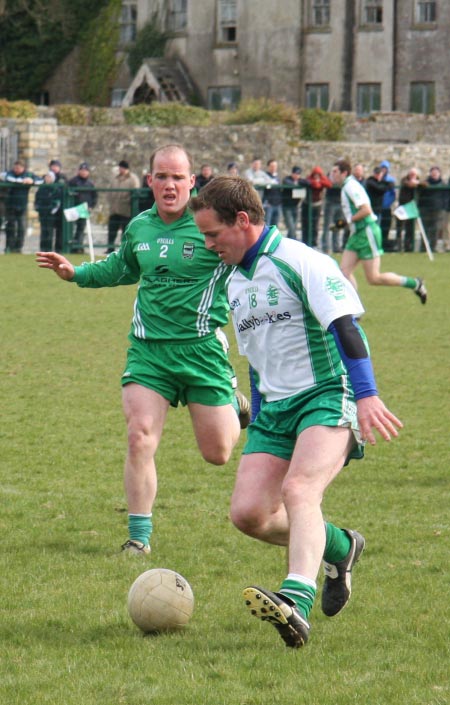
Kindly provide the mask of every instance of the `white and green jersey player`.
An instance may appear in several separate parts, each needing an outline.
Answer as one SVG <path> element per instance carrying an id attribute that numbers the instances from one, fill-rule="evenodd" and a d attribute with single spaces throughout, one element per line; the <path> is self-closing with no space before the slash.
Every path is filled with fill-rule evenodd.
<path id="1" fill-rule="evenodd" d="M 375 215 L 372 211 L 370 199 L 366 191 L 360 183 L 350 174 L 345 180 L 341 188 L 341 203 L 345 218 L 350 228 L 350 236 L 346 244 L 345 249 L 351 250 L 357 253 L 359 259 L 366 260 L 374 258 L 383 255 L 382 242 L 382 234 Z M 365 217 L 360 219 L 355 222 L 352 218 L 359 210 L 364 205 L 369 207 L 370 212 Z"/>
<path id="2" fill-rule="evenodd" d="M 190 401 L 212 405 L 227 404 L 233 399 L 234 374 L 224 349 L 223 337 L 217 329 L 227 323 L 229 311 L 224 286 L 231 269 L 223 264 L 216 254 L 208 251 L 190 212 L 186 211 L 177 221 L 167 224 L 159 217 L 156 205 L 140 214 L 131 221 L 126 230 L 120 249 L 110 255 L 104 260 L 75 267 L 74 281 L 81 287 L 96 288 L 139 283 L 129 337 L 131 344 L 122 383 L 135 382 L 159 392 L 175 406 L 180 401 L 184 404 Z M 180 380 L 180 375 L 189 375 L 192 382 L 200 374 L 199 389 L 190 393 L 185 390 L 190 387 L 189 379 Z"/>
<path id="3" fill-rule="evenodd" d="M 248 440 L 244 453 L 268 452 L 290 459 L 298 434 L 305 428 L 314 424 L 351 427 L 359 441 L 354 393 L 344 364 L 333 335 L 328 329 L 333 322 L 345 316 L 360 316 L 364 311 L 356 291 L 340 271 L 335 261 L 301 243 L 285 238 L 273 226 L 260 241 L 259 251 L 248 270 L 240 265 L 236 267 L 228 285 L 228 294 L 239 351 L 248 358 L 257 388 L 262 398 L 261 411 L 249 428 Z M 361 448 L 355 452 L 355 457 L 361 457 Z M 323 405 L 317 399 L 322 396 Z"/>

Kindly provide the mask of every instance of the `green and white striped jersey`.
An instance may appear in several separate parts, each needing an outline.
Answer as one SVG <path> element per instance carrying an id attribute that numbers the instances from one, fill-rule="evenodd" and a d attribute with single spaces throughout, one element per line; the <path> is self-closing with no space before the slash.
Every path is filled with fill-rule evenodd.
<path id="1" fill-rule="evenodd" d="M 239 351 L 247 357 L 256 374 L 256 384 L 263 397 L 268 401 L 283 399 L 311 388 L 329 379 L 347 373 L 332 335 L 327 330 L 333 320 L 345 315 L 362 315 L 363 308 L 355 289 L 341 272 L 333 259 L 297 241 L 282 237 L 276 227 L 272 227 L 262 242 L 257 256 L 249 272 L 237 266 L 228 283 L 228 294 Z"/>
<path id="2" fill-rule="evenodd" d="M 371 205 L 370 199 L 365 188 L 351 175 L 346 178 L 341 189 L 341 203 L 344 215 L 350 227 L 350 233 L 353 234 L 358 231 L 364 230 L 368 225 L 378 221 L 373 213 L 358 221 L 356 223 L 351 221 L 351 217 L 355 214 L 362 205 Z"/>
<path id="3" fill-rule="evenodd" d="M 207 250 L 190 212 L 186 212 L 178 221 L 166 225 L 157 214 L 156 203 L 151 209 L 140 214 L 131 221 L 127 228 L 119 251 L 111 254 L 104 260 L 75 267 L 74 281 L 81 287 L 93 288 L 118 286 L 139 283 L 130 333 L 137 338 L 155 341 L 194 341 L 214 333 L 215 329 L 227 323 L 229 310 L 224 287 L 231 268 L 223 264 L 216 254 Z"/>

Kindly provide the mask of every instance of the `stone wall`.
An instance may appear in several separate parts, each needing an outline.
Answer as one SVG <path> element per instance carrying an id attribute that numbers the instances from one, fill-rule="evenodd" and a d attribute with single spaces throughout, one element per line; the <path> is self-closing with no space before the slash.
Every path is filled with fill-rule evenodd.
<path id="1" fill-rule="evenodd" d="M 185 145 L 192 153 L 197 171 L 203 162 L 211 163 L 217 173 L 223 172 L 230 161 L 238 161 L 242 172 L 256 154 L 265 162 L 270 158 L 278 159 L 280 174 L 286 175 L 294 164 L 300 165 L 305 176 L 314 165 L 320 165 L 325 171 L 329 170 L 336 159 L 345 156 L 353 163 L 362 161 L 369 171 L 383 159 L 389 159 L 394 176 L 399 180 L 411 165 L 417 166 L 425 175 L 432 164 L 440 164 L 445 180 L 450 176 L 450 115 L 434 116 L 402 116 L 393 114 L 378 116 L 364 122 L 346 114 L 346 142 L 304 142 L 283 126 L 260 125 L 160 128 L 123 125 L 87 127 L 58 125 L 55 119 L 50 117 L 29 121 L 0 120 L 0 126 L 7 125 L 19 133 L 19 156 L 25 158 L 31 170 L 39 174 L 45 173 L 49 160 L 56 157 L 62 160 L 64 171 L 69 178 L 75 175 L 80 162 L 86 160 L 91 164 L 93 181 L 99 189 L 108 188 L 119 160 L 127 159 L 135 172 L 140 176 L 147 171 L 149 156 L 154 148 L 164 143 L 179 142 Z M 107 215 L 106 197 L 102 193 L 94 215 L 94 222 L 105 222 Z M 30 226 L 36 227 L 35 214 L 30 207 Z"/>

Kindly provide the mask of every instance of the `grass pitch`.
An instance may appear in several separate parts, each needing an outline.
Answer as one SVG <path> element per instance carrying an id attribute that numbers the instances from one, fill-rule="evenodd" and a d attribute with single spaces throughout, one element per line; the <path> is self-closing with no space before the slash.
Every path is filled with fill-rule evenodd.
<path id="1" fill-rule="evenodd" d="M 120 402 L 120 376 L 124 362 L 135 288 L 87 291 L 58 280 L 52 272 L 39 271 L 32 256 L 0 256 L 1 326 L 1 501 L 2 569 L 0 573 L 0 705 L 263 705 L 444 705 L 450 701 L 448 670 L 450 609 L 448 595 L 449 500 L 449 286 L 450 255 L 438 255 L 432 264 L 423 254 L 385 256 L 383 269 L 426 276 L 430 302 L 424 307 L 409 290 L 367 288 L 360 275 L 360 293 L 367 312 L 362 322 L 369 339 L 381 397 L 406 426 L 397 440 L 368 448 L 364 462 L 352 462 L 329 489 L 324 502 L 325 515 L 337 524 L 357 528 L 366 536 L 367 548 L 354 573 L 354 593 L 347 610 L 332 620 L 321 615 L 320 600 L 311 613 L 312 632 L 309 644 L 302 651 L 287 650 L 274 629 L 248 616 L 241 597 L 242 588 L 255 581 L 276 590 L 285 573 L 285 552 L 242 536 L 228 521 L 228 503 L 242 440 L 227 467 L 216 468 L 203 463 L 196 448 L 186 409 L 171 410 L 157 459 L 160 487 L 154 511 L 153 554 L 149 562 L 122 556 L 118 551 L 126 536 L 126 507 L 121 480 L 126 440 Z M 149 566 L 175 569 L 189 580 L 197 600 L 193 618 L 184 632 L 144 638 L 127 616 L 126 595 L 134 579 Z M 232 357 L 245 390 L 246 364 L 232 348 Z"/>

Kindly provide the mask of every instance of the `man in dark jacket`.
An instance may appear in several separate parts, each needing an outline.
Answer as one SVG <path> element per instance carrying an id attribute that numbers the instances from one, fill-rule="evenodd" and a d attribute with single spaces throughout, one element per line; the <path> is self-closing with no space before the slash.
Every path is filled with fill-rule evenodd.
<path id="1" fill-rule="evenodd" d="M 62 165 L 60 159 L 51 159 L 49 163 L 49 171 L 53 172 L 55 178 L 54 182 L 57 188 L 54 189 L 55 193 L 55 206 L 54 220 L 55 242 L 55 246 L 54 248 L 56 252 L 62 252 L 63 248 L 63 229 L 64 215 L 63 211 L 64 203 L 64 187 L 67 183 L 67 177 L 62 171 Z"/>
<path id="2" fill-rule="evenodd" d="M 70 188 L 70 192 L 74 197 L 74 205 L 78 205 L 86 202 L 90 211 L 96 206 L 98 197 L 94 184 L 90 178 L 90 165 L 86 162 L 82 162 L 79 167 L 77 175 L 69 180 L 68 184 Z M 79 218 L 76 222 L 76 227 L 71 246 L 71 253 L 84 254 L 83 242 L 86 225 L 86 218 Z"/>
<path id="3" fill-rule="evenodd" d="M 267 169 L 266 173 L 267 177 L 267 185 L 263 193 L 263 205 L 266 216 L 266 222 L 268 226 L 277 225 L 281 214 L 282 196 L 281 189 L 277 186 L 281 183 L 277 172 L 278 168 L 277 160 L 271 159 L 267 162 Z"/>
<path id="4" fill-rule="evenodd" d="M 364 186 L 369 196 L 373 212 L 374 212 L 377 217 L 379 225 L 380 224 L 383 205 L 383 198 L 386 191 L 390 188 L 390 184 L 383 180 L 383 173 L 381 167 L 378 166 L 374 168 L 373 172 L 366 180 Z"/>
<path id="5" fill-rule="evenodd" d="M 416 168 L 412 167 L 405 176 L 401 179 L 398 197 L 398 202 L 399 206 L 404 205 L 416 199 L 420 186 L 421 186 L 419 172 Z M 399 250 L 401 249 L 402 241 L 402 233 L 404 233 L 403 240 L 403 250 L 406 252 L 414 252 L 415 228 L 416 218 L 408 219 L 397 219 L 396 224 L 397 241 Z"/>
<path id="6" fill-rule="evenodd" d="M 21 253 L 23 246 L 25 234 L 25 224 L 28 201 L 29 190 L 31 186 L 36 183 L 42 183 L 42 180 L 31 172 L 26 170 L 25 163 L 21 160 L 15 161 L 11 170 L 7 171 L 4 176 L 4 180 L 12 185 L 7 191 L 5 202 L 5 210 L 6 224 L 5 228 L 6 236 L 6 242 L 5 253 Z"/>
<path id="7" fill-rule="evenodd" d="M 302 187 L 305 188 L 307 184 L 306 180 L 300 178 L 301 170 L 300 166 L 293 166 L 290 174 L 283 179 L 282 184 L 284 187 L 281 194 L 282 198 L 282 210 L 283 216 L 287 230 L 287 237 L 293 239 L 297 239 L 296 235 L 298 215 L 298 209 L 301 198 L 295 191 Z"/>
<path id="8" fill-rule="evenodd" d="M 443 215 L 446 207 L 447 197 L 447 192 L 444 187 L 444 183 L 441 177 L 441 170 L 437 165 L 430 168 L 429 175 L 425 182 L 425 188 L 421 188 L 419 194 L 418 206 L 423 225 L 431 247 L 432 251 L 436 251 L 436 244 L 442 228 Z M 424 245 L 422 241 L 421 249 L 424 251 Z"/>

